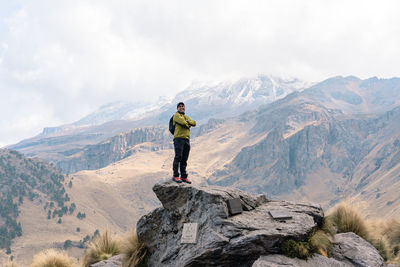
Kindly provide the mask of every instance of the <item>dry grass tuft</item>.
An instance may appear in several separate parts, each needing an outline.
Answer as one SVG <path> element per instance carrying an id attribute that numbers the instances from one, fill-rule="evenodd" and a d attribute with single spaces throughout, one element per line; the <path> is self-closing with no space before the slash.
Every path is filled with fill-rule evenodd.
<path id="1" fill-rule="evenodd" d="M 312 248 L 314 248 L 315 252 L 316 252 L 326 257 L 330 256 L 329 255 L 329 249 L 332 245 L 332 243 L 328 234 L 322 230 L 318 230 L 310 237 L 309 242 Z"/>
<path id="2" fill-rule="evenodd" d="M 368 230 L 364 220 L 358 213 L 355 209 L 346 204 L 342 203 L 337 206 L 329 216 L 332 222 L 337 229 L 338 234 L 339 233 L 352 232 L 367 240 L 369 239 Z"/>
<path id="3" fill-rule="evenodd" d="M 372 238 L 366 241 L 370 242 L 376 249 L 377 249 L 379 253 L 386 262 L 389 258 L 388 246 L 387 243 L 384 238 Z"/>
<path id="4" fill-rule="evenodd" d="M 386 222 L 381 222 L 378 226 L 379 231 L 376 231 L 380 236 L 381 239 L 387 241 L 385 242 L 386 254 L 389 262 L 394 263 L 400 266 L 400 221 L 396 219 L 391 219 L 390 221 Z"/>
<path id="5" fill-rule="evenodd" d="M 400 245 L 400 221 L 395 219 L 393 219 L 386 223 L 386 224 L 383 229 L 383 235 L 387 237 L 390 243 L 396 245 L 394 244 Z"/>
<path id="6" fill-rule="evenodd" d="M 120 248 L 119 244 L 117 240 L 113 239 L 109 233 L 108 228 L 102 234 L 94 239 L 89 245 L 84 254 L 82 262 L 83 266 L 88 267 L 92 264 L 105 260 L 113 256 L 120 254 Z"/>
<path id="7" fill-rule="evenodd" d="M 136 229 L 132 229 L 125 239 L 122 245 L 123 263 L 123 267 L 134 267 L 144 265 L 146 254 L 146 248 L 143 243 L 140 242 L 137 235 Z"/>
<path id="8" fill-rule="evenodd" d="M 337 230 L 332 221 L 333 221 L 332 217 L 331 216 L 327 216 L 323 218 L 323 223 L 321 229 L 323 232 L 331 237 L 333 237 L 336 233 Z"/>
<path id="9" fill-rule="evenodd" d="M 390 254 L 389 249 L 390 245 L 387 238 L 384 233 L 384 229 L 386 225 L 386 222 L 382 220 L 376 219 L 369 219 L 367 222 L 369 237 L 367 240 L 369 242 L 378 250 L 380 254 L 384 259 L 386 261 L 390 258 Z"/>
<path id="10" fill-rule="evenodd" d="M 39 253 L 39 254 L 35 255 L 33 261 L 31 265 L 31 267 L 77 267 L 73 259 L 63 252 L 58 251 L 51 249 Z"/>

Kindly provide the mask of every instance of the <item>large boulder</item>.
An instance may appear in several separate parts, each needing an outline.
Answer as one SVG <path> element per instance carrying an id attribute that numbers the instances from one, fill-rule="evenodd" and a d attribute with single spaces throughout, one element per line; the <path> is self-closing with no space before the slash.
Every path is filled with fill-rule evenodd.
<path id="1" fill-rule="evenodd" d="M 372 266 L 377 267 L 382 266 L 386 266 L 383 259 L 375 248 L 371 244 L 352 232 L 347 233 L 343 233 L 335 235 L 334 244 L 331 250 L 332 257 L 347 263 L 354 264 L 351 266 Z"/>
<path id="2" fill-rule="evenodd" d="M 336 260 L 336 259 L 324 257 L 324 256 L 317 254 L 307 260 L 304 260 L 296 258 L 290 258 L 286 256 L 277 254 L 262 256 L 254 263 L 252 267 L 350 267 L 355 265 L 351 265 Z"/>
<path id="3" fill-rule="evenodd" d="M 139 238 L 147 247 L 149 254 L 149 266 L 251 266 L 262 255 L 280 253 L 280 244 L 287 239 L 305 240 L 310 233 L 323 222 L 323 211 L 319 205 L 268 200 L 264 195 L 247 193 L 233 188 L 179 184 L 172 182 L 164 182 L 154 185 L 153 190 L 162 203 L 161 207 L 142 217 L 137 224 L 137 231 Z M 196 244 L 181 244 L 182 230 L 185 223 L 198 223 L 198 238 Z M 239 198 L 243 209 L 241 214 L 230 216 L 227 205 L 227 201 L 234 198 Z M 291 216 L 289 220 L 276 220 L 270 216 L 269 211 L 283 211 Z"/>
<path id="4" fill-rule="evenodd" d="M 300 267 L 318 267 L 322 266 L 327 267 L 375 267 L 394 266 L 392 265 L 386 265 L 382 257 L 380 256 L 378 251 L 369 243 L 357 235 L 351 232 L 347 233 L 336 234 L 334 237 L 333 245 L 330 250 L 331 258 L 329 258 L 316 254 L 307 260 L 303 260 L 295 258 L 290 258 L 283 255 L 277 255 L 279 254 L 262 256 L 253 264 L 253 267 L 279 267 L 283 266 Z"/>

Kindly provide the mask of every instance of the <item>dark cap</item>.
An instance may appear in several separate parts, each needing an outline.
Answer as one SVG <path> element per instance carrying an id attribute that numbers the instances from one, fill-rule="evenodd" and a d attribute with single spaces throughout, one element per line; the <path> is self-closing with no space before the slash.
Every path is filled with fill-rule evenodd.
<path id="1" fill-rule="evenodd" d="M 182 105 L 184 106 L 186 105 L 182 102 L 180 102 L 177 104 L 177 108 L 180 106 L 178 105 Z"/>

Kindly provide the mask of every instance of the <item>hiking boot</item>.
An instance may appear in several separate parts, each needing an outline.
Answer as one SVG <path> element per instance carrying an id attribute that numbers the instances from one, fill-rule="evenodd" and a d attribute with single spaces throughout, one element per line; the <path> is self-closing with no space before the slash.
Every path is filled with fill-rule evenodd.
<path id="1" fill-rule="evenodd" d="M 191 184 L 191 181 L 188 180 L 188 178 L 181 178 L 181 182 L 182 181 L 186 183 Z"/>
<path id="2" fill-rule="evenodd" d="M 178 183 L 182 183 L 182 181 L 180 177 L 172 177 L 172 180 Z"/>

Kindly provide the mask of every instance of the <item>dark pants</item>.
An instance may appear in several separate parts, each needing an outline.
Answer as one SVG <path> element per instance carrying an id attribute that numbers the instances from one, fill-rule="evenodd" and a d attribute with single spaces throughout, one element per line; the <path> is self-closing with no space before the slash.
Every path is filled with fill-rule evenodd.
<path id="1" fill-rule="evenodd" d="M 175 177 L 179 177 L 178 167 L 180 170 L 181 178 L 187 178 L 188 175 L 186 171 L 187 162 L 189 154 L 190 148 L 190 144 L 189 139 L 181 138 L 175 138 L 174 141 L 174 145 L 175 155 L 173 163 L 173 176 Z"/>

